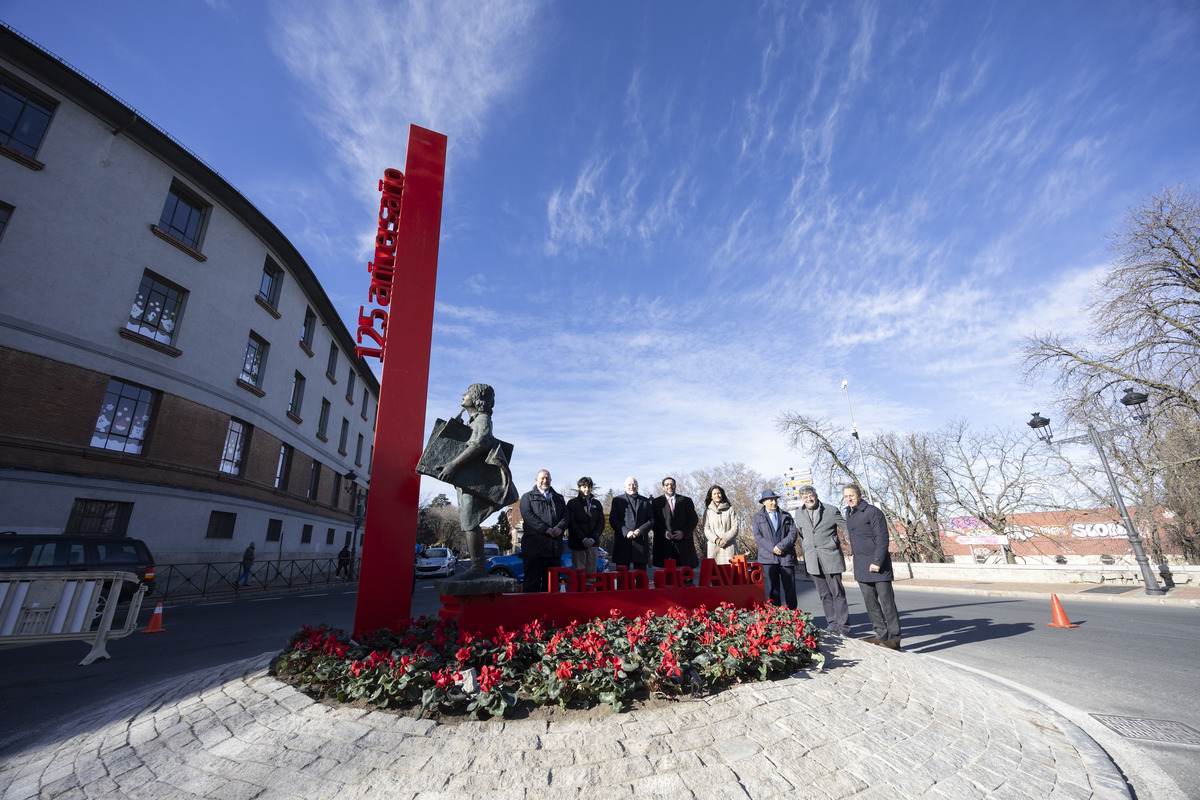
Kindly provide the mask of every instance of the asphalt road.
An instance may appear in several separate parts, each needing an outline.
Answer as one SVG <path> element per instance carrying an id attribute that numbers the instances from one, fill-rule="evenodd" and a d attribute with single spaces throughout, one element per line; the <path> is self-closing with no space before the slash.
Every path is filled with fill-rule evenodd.
<path id="1" fill-rule="evenodd" d="M 1061 629 L 1046 626 L 1052 619 L 1049 600 L 896 589 L 906 651 L 922 653 L 1002 678 L 1067 705 L 1086 721 L 1093 714 L 1177 722 L 1200 732 L 1200 611 L 1194 608 L 1143 603 L 1065 602 L 1067 616 L 1079 628 Z M 1188 796 L 1200 798 L 1200 746 L 1118 737 L 1133 752 L 1154 761 Z M 854 635 L 865 638 L 873 634 L 857 588 L 848 589 Z M 823 624 L 821 605 L 811 582 L 800 582 L 799 603 Z"/>

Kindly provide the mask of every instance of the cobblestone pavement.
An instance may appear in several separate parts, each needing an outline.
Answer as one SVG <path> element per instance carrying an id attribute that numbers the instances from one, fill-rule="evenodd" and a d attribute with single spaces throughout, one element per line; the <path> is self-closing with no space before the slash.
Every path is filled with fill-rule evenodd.
<path id="1" fill-rule="evenodd" d="M 317 703 L 265 674 L 270 654 L 143 690 L 63 728 L 0 766 L 0 797 L 6 800 L 33 798 L 194 798 L 506 798 L 766 798 L 1129 798 L 1127 786 L 1105 752 L 1072 723 L 1033 699 L 937 661 L 823 633 L 827 668 L 772 682 L 745 685 L 670 706 L 576 720 L 439 723 L 375 711 L 335 708 Z"/>

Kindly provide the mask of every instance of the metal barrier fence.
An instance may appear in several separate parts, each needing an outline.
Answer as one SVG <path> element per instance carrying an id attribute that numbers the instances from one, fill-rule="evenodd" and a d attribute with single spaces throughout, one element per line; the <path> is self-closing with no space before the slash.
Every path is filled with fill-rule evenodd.
<path id="1" fill-rule="evenodd" d="M 202 598 L 218 596 L 232 596 L 328 585 L 356 579 L 360 560 L 356 558 L 339 575 L 339 562 L 335 556 L 322 558 L 269 560 L 256 561 L 252 567 L 246 584 L 242 585 L 243 568 L 240 561 L 206 562 L 158 565 L 154 585 L 155 600 Z"/>
<path id="2" fill-rule="evenodd" d="M 79 664 L 87 665 L 98 659 L 107 659 L 106 642 L 130 635 L 135 628 L 142 600 L 146 590 L 135 574 L 117 571 L 83 573 L 76 571 L 54 572 L 0 572 L 0 644 L 32 644 L 68 640 L 93 641 L 92 649 Z M 138 586 L 125 609 L 125 618 L 119 628 L 113 629 L 114 615 L 126 584 Z"/>

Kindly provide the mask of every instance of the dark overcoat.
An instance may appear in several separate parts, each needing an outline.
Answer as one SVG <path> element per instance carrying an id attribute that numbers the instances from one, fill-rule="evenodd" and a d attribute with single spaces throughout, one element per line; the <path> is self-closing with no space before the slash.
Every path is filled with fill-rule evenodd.
<path id="1" fill-rule="evenodd" d="M 869 583 L 893 580 L 893 571 L 888 551 L 889 537 L 885 517 L 879 509 L 860 498 L 858 505 L 853 508 L 847 506 L 845 519 L 852 552 L 855 581 Z M 876 573 L 870 572 L 869 567 L 873 564 L 879 566 L 880 571 Z"/>
<path id="2" fill-rule="evenodd" d="M 523 533 L 521 543 L 523 560 L 539 556 L 544 556 L 554 559 L 562 556 L 562 538 L 548 533 L 552 528 L 567 529 L 567 515 L 566 500 L 551 487 L 549 501 L 544 497 L 541 491 L 535 486 L 532 490 L 521 496 L 520 509 L 523 522 Z"/>
<path id="3" fill-rule="evenodd" d="M 654 566 L 662 568 L 667 559 L 674 559 L 679 567 L 698 567 L 699 563 L 694 543 L 694 533 L 699 521 L 693 501 L 685 496 L 676 493 L 674 513 L 665 494 L 652 499 L 652 506 L 654 521 L 653 529 L 654 533 L 652 559 Z M 681 531 L 684 535 L 680 541 L 666 539 L 667 531 Z"/>
<path id="4" fill-rule="evenodd" d="M 611 508 L 609 520 L 614 533 L 613 560 L 618 564 L 643 564 L 649 562 L 650 550 L 649 539 L 653 526 L 653 516 L 650 499 L 642 496 L 623 493 L 614 497 Z M 641 535 L 633 539 L 628 539 L 626 535 L 632 529 L 637 529 Z"/>
<path id="5" fill-rule="evenodd" d="M 568 536 L 568 546 L 570 550 L 580 551 L 586 549 L 582 539 L 591 538 L 598 544 L 601 536 L 605 529 L 605 518 L 601 502 L 597 498 L 580 494 L 567 502 L 569 531 Z"/>

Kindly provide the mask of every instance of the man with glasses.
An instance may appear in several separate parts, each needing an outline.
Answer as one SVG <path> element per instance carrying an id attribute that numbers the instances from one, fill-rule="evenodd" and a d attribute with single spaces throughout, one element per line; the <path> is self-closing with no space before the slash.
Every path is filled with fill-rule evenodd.
<path id="1" fill-rule="evenodd" d="M 846 566 L 838 531 L 847 529 L 839 508 L 820 502 L 814 486 L 804 485 L 799 490 L 802 507 L 795 516 L 800 536 L 806 571 L 815 584 L 823 606 L 827 629 L 835 633 L 845 633 L 848 626 L 849 612 L 842 576 Z"/>

